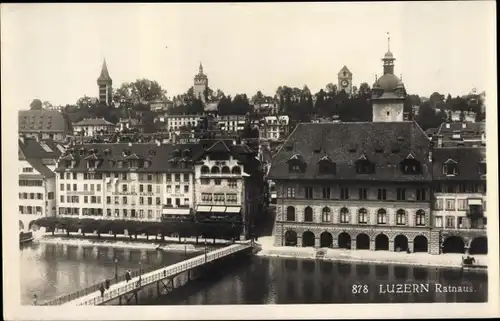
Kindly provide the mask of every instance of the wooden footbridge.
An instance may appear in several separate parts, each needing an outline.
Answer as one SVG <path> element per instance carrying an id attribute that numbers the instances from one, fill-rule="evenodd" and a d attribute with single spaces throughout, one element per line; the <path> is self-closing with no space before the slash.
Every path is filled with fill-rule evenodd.
<path id="1" fill-rule="evenodd" d="M 256 244 L 251 241 L 243 241 L 209 252 L 205 250 L 205 253 L 184 261 L 134 276 L 128 281 L 124 280 L 111 285 L 102 295 L 99 289 L 100 285 L 96 285 L 89 290 L 72 293 L 49 301 L 40 305 L 94 305 L 117 304 L 127 304 L 131 301 L 139 302 L 139 293 L 147 288 L 151 292 L 153 287 L 158 297 L 172 291 L 175 287 L 175 278 L 181 275 L 187 276 L 188 282 L 191 278 L 191 272 L 196 268 L 202 268 L 207 265 L 229 258 L 235 255 L 253 251 Z"/>

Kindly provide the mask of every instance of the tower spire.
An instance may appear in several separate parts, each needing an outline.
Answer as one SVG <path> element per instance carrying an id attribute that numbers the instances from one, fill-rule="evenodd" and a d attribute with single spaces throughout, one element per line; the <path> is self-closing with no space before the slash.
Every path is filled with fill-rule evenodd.
<path id="1" fill-rule="evenodd" d="M 391 33 L 387 32 L 387 35 L 388 39 L 387 37 L 388 41 L 388 52 L 390 52 L 390 34 Z"/>
<path id="2" fill-rule="evenodd" d="M 199 70 L 199 74 L 203 74 L 203 66 L 201 61 L 200 60 Z"/>
<path id="3" fill-rule="evenodd" d="M 108 67 L 107 69 L 106 59 L 104 58 L 102 66 L 100 75 L 98 79 L 98 81 L 110 81 L 111 79 L 110 75 L 109 77 Z"/>

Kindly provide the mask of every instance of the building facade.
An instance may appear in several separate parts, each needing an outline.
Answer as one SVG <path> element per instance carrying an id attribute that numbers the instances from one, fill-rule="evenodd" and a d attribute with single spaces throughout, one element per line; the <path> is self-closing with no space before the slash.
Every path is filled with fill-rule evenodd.
<path id="1" fill-rule="evenodd" d="M 98 96 L 99 102 L 106 104 L 107 106 L 111 106 L 112 100 L 112 80 L 109 74 L 106 62 L 104 59 L 103 64 L 101 70 L 101 74 L 97 80 L 98 90 Z"/>
<path id="2" fill-rule="evenodd" d="M 288 115 L 278 115 L 274 116 L 270 116 L 264 117 L 262 126 L 261 127 L 261 137 L 266 138 L 271 141 L 276 141 L 285 139 L 289 132 L 289 128 L 290 120 Z"/>
<path id="3" fill-rule="evenodd" d="M 274 158 L 268 178 L 275 182 L 277 198 L 275 232 L 275 246 L 305 246 L 398 251 L 427 252 L 433 254 L 439 254 L 439 232 L 432 230 L 431 209 L 432 166 L 429 139 L 416 123 L 408 122 L 367 123 L 304 123 L 297 126 Z"/>
<path id="4" fill-rule="evenodd" d="M 214 142 L 206 141 L 201 143 L 205 150 L 196 158 L 195 171 L 195 184 L 196 188 L 195 199 L 197 219 L 201 221 L 210 220 L 215 221 L 242 222 L 242 238 L 248 238 L 253 234 L 252 229 L 255 223 L 263 213 L 264 189 L 264 178 L 260 163 L 256 158 L 257 153 L 245 144 L 229 141 L 219 140 Z"/>
<path id="5" fill-rule="evenodd" d="M 233 133 L 241 132 L 243 131 L 248 121 L 248 117 L 245 115 L 223 115 L 218 117 L 217 118 L 217 122 L 218 126 L 221 131 L 230 132 L 235 132 Z"/>
<path id="6" fill-rule="evenodd" d="M 87 137 L 96 135 L 100 133 L 113 133 L 116 129 L 116 125 L 110 122 L 109 122 L 102 118 L 87 118 L 89 119 L 84 119 L 77 123 L 73 124 L 73 133 L 76 137 L 82 135 Z"/>
<path id="7" fill-rule="evenodd" d="M 56 160 L 64 151 L 64 146 L 53 141 L 49 140 L 39 140 L 21 137 L 18 143 L 18 154 L 19 198 L 18 202 L 19 226 L 20 230 L 31 230 L 33 227 L 33 221 L 42 217 L 56 215 L 56 180 L 54 171 L 56 167 Z"/>
<path id="8" fill-rule="evenodd" d="M 446 147 L 434 149 L 433 156 L 434 201 L 433 210 L 434 227 L 441 230 L 441 253 L 456 253 L 487 254 L 487 240 L 486 229 L 487 225 L 486 204 L 486 152 L 484 147 Z"/>
<path id="9" fill-rule="evenodd" d="M 197 126 L 202 119 L 204 115 L 196 115 L 190 114 L 178 115 L 172 114 L 174 115 L 167 115 L 165 118 L 167 129 L 168 131 L 172 131 L 176 132 L 181 130 L 181 129 L 189 127 L 193 128 Z"/>
<path id="10" fill-rule="evenodd" d="M 67 136 L 72 134 L 70 121 L 63 116 L 63 114 L 57 111 L 45 110 L 23 110 L 18 112 L 18 130 L 19 136 L 30 137 L 37 138 L 41 140 L 50 140 L 63 141 Z"/>
<path id="11" fill-rule="evenodd" d="M 437 147 L 484 147 L 486 144 L 486 140 L 485 123 L 483 122 L 472 123 L 462 122 L 444 122 L 438 129 L 434 135 L 433 138 Z"/>

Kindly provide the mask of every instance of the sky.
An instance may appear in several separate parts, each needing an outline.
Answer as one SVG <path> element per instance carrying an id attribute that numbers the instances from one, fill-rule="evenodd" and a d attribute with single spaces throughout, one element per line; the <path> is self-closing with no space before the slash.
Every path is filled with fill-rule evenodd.
<path id="1" fill-rule="evenodd" d="M 337 74 L 345 64 L 351 71 L 355 87 L 362 82 L 373 84 L 376 74 L 382 75 L 382 57 L 388 48 L 387 31 L 391 36 L 391 50 L 396 57 L 395 74 L 402 77 L 408 93 L 427 97 L 433 92 L 456 95 L 466 94 L 476 87 L 479 92 L 492 87 L 490 75 L 496 59 L 494 2 L 472 1 L 468 2 L 341 3 L 179 4 L 2 4 L 1 27 L 2 107 L 27 109 L 31 100 L 36 98 L 57 105 L 73 104 L 84 95 L 96 97 L 98 93 L 96 81 L 105 57 L 114 88 L 124 82 L 142 78 L 158 81 L 170 96 L 185 93 L 192 83 L 201 61 L 212 89 L 220 88 L 227 94 L 245 93 L 251 97 L 258 90 L 273 96 L 279 85 L 302 87 L 306 84 L 314 93 L 330 82 L 337 84 Z"/>

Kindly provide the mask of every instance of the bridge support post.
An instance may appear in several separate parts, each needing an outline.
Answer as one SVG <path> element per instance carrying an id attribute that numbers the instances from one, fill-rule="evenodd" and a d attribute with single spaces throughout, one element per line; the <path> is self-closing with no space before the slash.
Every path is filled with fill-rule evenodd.
<path id="1" fill-rule="evenodd" d="M 140 303 L 139 302 L 138 294 L 138 290 L 137 289 L 134 293 L 136 304 Z"/>
<path id="2" fill-rule="evenodd" d="M 157 297 L 160 297 L 160 282 L 158 282 L 160 281 L 156 282 L 157 288 Z"/>
<path id="3" fill-rule="evenodd" d="M 122 305 L 122 297 L 120 294 L 119 299 L 119 305 Z"/>
<path id="4" fill-rule="evenodd" d="M 190 274 L 191 270 L 188 270 L 187 273 L 187 279 L 189 283 L 190 280 Z"/>

